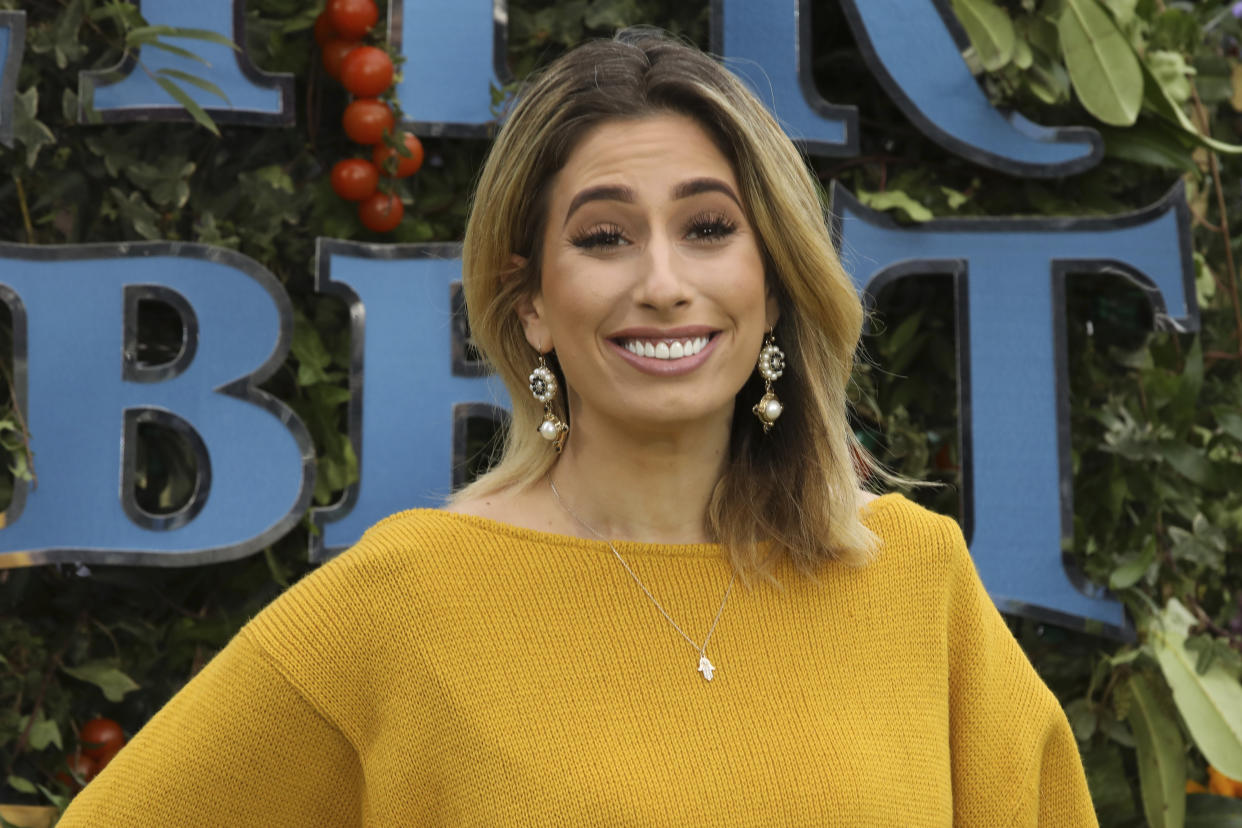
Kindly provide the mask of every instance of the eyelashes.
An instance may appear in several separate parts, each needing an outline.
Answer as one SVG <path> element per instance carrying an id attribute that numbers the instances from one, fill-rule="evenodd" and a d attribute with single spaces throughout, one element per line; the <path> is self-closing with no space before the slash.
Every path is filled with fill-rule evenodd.
<path id="1" fill-rule="evenodd" d="M 683 233 L 687 240 L 709 243 L 720 242 L 737 232 L 737 223 L 724 213 L 710 211 L 697 214 L 688 221 Z M 619 247 L 629 242 L 622 227 L 614 223 L 604 223 L 589 227 L 571 236 L 570 243 L 580 249 L 589 250 Z"/>

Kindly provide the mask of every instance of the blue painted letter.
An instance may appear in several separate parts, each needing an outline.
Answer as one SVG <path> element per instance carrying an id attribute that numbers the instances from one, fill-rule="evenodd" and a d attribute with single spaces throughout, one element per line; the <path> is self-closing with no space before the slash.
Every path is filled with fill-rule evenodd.
<path id="1" fill-rule="evenodd" d="M 13 311 L 15 382 L 32 437 L 37 488 L 18 487 L 0 535 L 0 566 L 73 561 L 119 564 L 188 565 L 240 558 L 275 541 L 296 524 L 309 504 L 314 472 L 313 446 L 303 425 L 286 406 L 254 387 L 281 365 L 290 341 L 292 313 L 288 298 L 274 277 L 254 261 L 226 249 L 155 241 L 147 244 L 60 246 L 0 245 L 0 294 Z M 154 422 L 178 430 L 198 454 L 199 481 L 189 504 L 170 516 L 143 513 L 132 498 L 133 431 L 140 422 Z M 164 301 L 178 310 L 184 332 L 181 354 L 168 365 L 153 367 L 137 362 L 133 329 L 138 300 Z"/>
<path id="2" fill-rule="evenodd" d="M 1106 271 L 1121 272 L 1147 287 L 1158 315 L 1180 329 L 1196 329 L 1199 316 L 1194 294 L 1188 211 L 1180 184 L 1158 203 L 1137 213 L 1105 218 L 1061 219 L 945 219 L 902 228 L 864 207 L 842 188 L 833 188 L 834 224 L 860 292 L 877 290 L 881 283 L 902 275 L 951 272 L 957 277 L 958 307 L 969 311 L 959 318 L 964 524 L 981 577 L 1000 609 L 1058 621 L 1093 619 L 1115 633 L 1125 627 L 1121 604 L 1080 582 L 1076 590 L 1062 562 L 1063 539 L 1072 539 L 1072 485 L 1068 434 L 1069 408 L 1064 321 L 1064 281 L 1067 275 Z"/>

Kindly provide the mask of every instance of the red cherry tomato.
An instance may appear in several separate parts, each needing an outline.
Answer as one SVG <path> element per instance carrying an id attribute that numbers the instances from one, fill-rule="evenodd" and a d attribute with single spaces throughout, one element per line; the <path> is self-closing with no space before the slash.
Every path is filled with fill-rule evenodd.
<path id="1" fill-rule="evenodd" d="M 361 98 L 352 102 L 346 107 L 343 117 L 343 127 L 348 137 L 358 143 L 368 145 L 376 144 L 382 141 L 384 132 L 393 130 L 395 123 L 395 119 L 391 109 L 386 103 L 374 98 Z"/>
<path id="2" fill-rule="evenodd" d="M 63 783 L 71 790 L 75 792 L 80 791 L 84 784 L 89 783 L 99 771 L 99 764 L 93 759 L 78 752 L 66 757 L 64 769 L 56 773 L 55 778 Z"/>
<path id="3" fill-rule="evenodd" d="M 344 37 L 351 39 L 360 39 L 375 25 L 379 17 L 379 11 L 373 0 L 330 0 L 324 13 L 330 20 L 333 27 Z"/>
<path id="4" fill-rule="evenodd" d="M 348 159 L 338 162 L 331 170 L 331 186 L 338 196 L 349 201 L 359 201 L 366 198 L 376 191 L 378 185 L 379 173 L 375 165 L 368 161 L 360 159 Z"/>
<path id="5" fill-rule="evenodd" d="M 324 68 L 332 78 L 341 79 L 342 63 L 347 56 L 359 47 L 358 43 L 354 41 L 335 39 L 328 42 L 322 46 L 322 60 Z"/>
<path id="6" fill-rule="evenodd" d="M 375 97 L 384 92 L 392 83 L 394 72 L 392 61 L 388 54 L 381 49 L 371 46 L 359 46 L 345 56 L 340 66 L 339 79 L 348 91 L 356 97 Z"/>
<path id="7" fill-rule="evenodd" d="M 399 225 L 403 217 L 404 209 L 402 202 L 396 195 L 381 192 L 377 192 L 359 202 L 358 209 L 360 219 L 363 225 L 372 231 L 381 233 L 390 231 Z"/>
<path id="8" fill-rule="evenodd" d="M 79 739 L 82 754 L 98 763 L 99 769 L 103 768 L 126 743 L 123 730 L 118 723 L 108 718 L 97 717 L 84 724 L 79 734 Z"/>
<path id="9" fill-rule="evenodd" d="M 410 133 L 404 131 L 402 138 L 405 148 L 410 153 L 408 157 L 402 155 L 393 148 L 384 144 L 376 144 L 372 157 L 374 165 L 389 175 L 399 178 L 404 178 L 416 173 L 423 163 L 424 153 L 421 143 L 417 137 Z"/>
<path id="10" fill-rule="evenodd" d="M 315 41 L 321 48 L 331 41 L 342 37 L 333 27 L 326 11 L 321 13 L 316 19 L 313 30 Z"/>

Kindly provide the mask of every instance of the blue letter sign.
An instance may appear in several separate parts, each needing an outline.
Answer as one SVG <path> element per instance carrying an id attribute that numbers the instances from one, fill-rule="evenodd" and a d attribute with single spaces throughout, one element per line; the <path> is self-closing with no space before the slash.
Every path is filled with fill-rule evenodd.
<path id="1" fill-rule="evenodd" d="M 288 298 L 274 277 L 255 262 L 226 249 L 198 245 L 158 242 L 114 245 L 36 246 L 0 244 L 0 290 L 13 315 L 17 393 L 31 431 L 39 486 L 30 492 L 17 491 L 0 538 L 0 553 L 14 553 L 5 565 L 81 560 L 103 563 L 196 564 L 237 558 L 265 547 L 293 528 L 309 505 L 313 478 L 313 446 L 305 429 L 285 405 L 254 387 L 282 364 L 290 342 L 292 314 Z M 199 475 L 194 495 L 180 512 L 161 517 L 147 513 L 133 500 L 134 430 L 145 421 L 181 431 L 196 451 Z M 142 300 L 164 301 L 178 311 L 184 333 L 181 353 L 167 365 L 149 366 L 139 362 L 134 348 L 137 305 Z"/>
<path id="2" fill-rule="evenodd" d="M 359 463 L 360 482 L 348 490 L 341 504 L 313 511 L 315 525 L 322 528 L 322 538 L 313 538 L 312 558 L 350 546 L 373 523 L 393 512 L 418 506 L 437 507 L 452 490 L 456 450 L 464 439 L 465 417 L 484 409 L 499 412 L 509 406 L 508 394 L 499 378 L 487 375 L 463 353 L 461 331 L 454 328 L 453 291 L 461 277 L 460 246 L 453 244 L 375 245 L 320 238 L 317 249 L 317 289 L 343 297 L 350 305 L 353 341 L 349 429 Z"/>
<path id="3" fill-rule="evenodd" d="M 955 276 L 959 308 L 969 310 L 958 319 L 960 400 L 964 493 L 964 528 L 982 579 L 1000 608 L 1065 623 L 1070 619 L 1094 619 L 1116 634 L 1123 626 L 1122 605 L 1080 585 L 1074 590 L 1061 563 L 1063 539 L 1072 538 L 1072 487 L 1068 433 L 1069 408 L 1064 325 L 1064 285 L 1067 275 L 1117 271 L 1146 286 L 1159 314 L 1181 330 L 1197 328 L 1188 210 L 1180 184 L 1153 206 L 1132 214 L 1103 218 L 1057 219 L 978 218 L 937 220 L 899 228 L 883 214 L 866 209 L 842 188 L 833 186 L 834 228 L 860 291 L 877 291 L 883 283 L 902 276 L 948 272 Z"/>
<path id="4" fill-rule="evenodd" d="M 149 24 L 212 31 L 238 44 L 239 52 L 203 39 L 169 38 L 172 43 L 197 55 L 202 62 L 149 46 L 109 71 L 80 73 L 80 121 L 87 122 L 87 107 L 91 105 L 99 119 L 105 122 L 156 120 L 190 120 L 185 108 L 154 80 L 162 68 L 188 73 L 216 85 L 228 97 L 227 101 L 192 84 L 177 84 L 218 122 L 287 127 L 295 122 L 293 76 L 286 74 L 274 75 L 258 71 L 245 54 L 245 0 L 193 2 L 182 0 L 141 0 L 141 11 Z M 121 80 L 109 80 L 119 72 Z"/>

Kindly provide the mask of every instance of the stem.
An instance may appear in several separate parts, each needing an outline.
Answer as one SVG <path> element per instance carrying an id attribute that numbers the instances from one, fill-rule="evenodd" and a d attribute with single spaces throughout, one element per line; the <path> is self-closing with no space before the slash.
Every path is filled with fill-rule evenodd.
<path id="1" fill-rule="evenodd" d="M 69 643 L 67 640 L 57 653 L 53 655 L 45 672 L 25 727 L 19 736 L 5 772 L 6 779 L 11 775 L 21 753 L 25 750 L 30 731 L 43 703 L 46 691 L 51 679 L 60 663 L 61 657 L 67 649 Z"/>
<path id="2" fill-rule="evenodd" d="M 27 243 L 35 244 L 35 235 L 29 211 L 27 200 L 22 181 L 19 175 L 14 174 L 13 178 L 15 182 L 27 239 Z"/>
<path id="3" fill-rule="evenodd" d="M 1237 353 L 1242 357 L 1242 305 L 1239 301 L 1237 285 L 1238 275 L 1233 258 L 1227 210 L 1221 181 L 1218 156 L 1215 151 L 1209 150 L 1208 155 L 1213 183 L 1215 190 L 1219 215 L 1218 217 L 1223 238 L 1230 296 L 1235 318 Z M 1210 135 L 1208 115 L 1192 83 L 1191 90 L 1196 112 L 1202 124 L 1205 135 Z"/>

